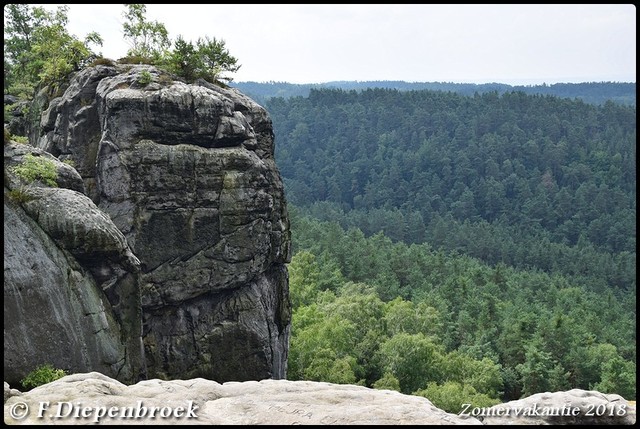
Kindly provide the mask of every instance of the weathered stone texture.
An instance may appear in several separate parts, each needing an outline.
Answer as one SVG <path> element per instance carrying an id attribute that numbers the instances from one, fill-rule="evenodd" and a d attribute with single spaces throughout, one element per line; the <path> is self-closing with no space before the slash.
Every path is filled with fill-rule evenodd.
<path id="1" fill-rule="evenodd" d="M 71 375 L 18 396 L 11 397 L 4 405 L 5 422 L 12 424 L 93 424 L 97 422 L 105 424 L 195 424 L 218 425 L 288 425 L 297 424 L 374 425 L 387 424 L 438 425 L 481 425 L 477 419 L 465 418 L 440 410 L 425 398 L 387 390 L 375 390 L 360 386 L 301 381 L 271 380 L 219 383 L 203 379 L 163 381 L 154 379 L 127 386 L 97 373 Z M 140 418 L 97 418 L 97 412 L 82 418 L 56 418 L 58 403 L 82 404 L 79 407 L 125 409 L 131 407 L 135 410 L 144 407 L 147 415 Z M 150 407 L 177 409 L 182 406 L 181 416 L 148 418 Z M 25 419 L 13 419 L 11 412 L 18 402 L 25 403 L 32 411 Z M 44 418 L 37 418 L 40 403 L 48 403 L 51 408 L 44 413 Z M 62 415 L 68 412 L 70 406 L 64 405 Z"/>
<path id="2" fill-rule="evenodd" d="M 145 351 L 149 375 L 169 378 L 200 376 L 222 381 L 285 377 L 290 318 L 286 264 L 289 260 L 290 234 L 282 182 L 273 158 L 273 132 L 267 111 L 236 90 L 221 88 L 203 81 L 192 84 L 174 81 L 165 73 L 151 66 L 100 66 L 79 72 L 62 97 L 52 100 L 42 118 L 38 147 L 75 162 L 91 199 L 110 217 L 142 264 L 137 280 L 140 286 Z M 147 72 L 153 82 L 141 85 Z"/>

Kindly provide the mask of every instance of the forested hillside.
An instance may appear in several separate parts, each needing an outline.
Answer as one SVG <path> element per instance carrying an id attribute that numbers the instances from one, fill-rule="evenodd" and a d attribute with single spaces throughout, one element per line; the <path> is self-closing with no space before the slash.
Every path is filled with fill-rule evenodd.
<path id="1" fill-rule="evenodd" d="M 299 96 L 307 97 L 312 89 L 332 88 L 346 90 L 363 90 L 371 88 L 394 89 L 403 91 L 416 90 L 429 90 L 450 92 L 472 96 L 476 93 L 480 94 L 495 91 L 501 94 L 507 92 L 518 91 L 530 94 L 551 95 L 573 99 L 580 99 L 591 104 L 603 104 L 608 100 L 619 104 L 636 105 L 636 83 L 624 82 L 604 82 L 562 83 L 535 85 L 521 85 L 515 86 L 499 83 L 485 83 L 481 84 L 465 83 L 439 82 L 374 81 L 335 81 L 326 83 L 308 84 L 295 84 L 284 82 L 232 82 L 231 84 L 263 105 L 269 98 L 278 97 L 285 98 Z"/>
<path id="2" fill-rule="evenodd" d="M 608 102 L 599 106 L 576 100 L 516 92 L 463 95 L 450 92 L 371 89 L 360 91 L 312 89 L 308 97 L 272 98 L 266 103 L 277 136 L 276 155 L 295 214 L 293 228 L 294 258 L 290 268 L 294 312 L 290 361 L 290 377 L 392 387 L 407 393 L 425 394 L 439 406 L 474 397 L 476 402 L 513 399 L 525 394 L 576 387 L 614 392 L 635 398 L 636 170 L 635 164 L 636 108 Z M 482 382 L 469 378 L 483 373 Z"/>
<path id="3" fill-rule="evenodd" d="M 608 103 L 601 107 L 551 96 L 532 96 L 517 92 L 500 95 L 491 93 L 470 97 L 444 92 L 369 89 L 364 91 L 313 90 L 308 98 L 273 99 L 267 104 L 277 138 L 276 157 L 286 183 L 288 199 L 321 219 L 338 221 L 344 226 L 356 226 L 369 235 L 382 230 L 393 240 L 413 243 L 430 242 L 434 247 L 466 253 L 492 264 L 500 262 L 585 278 L 591 290 L 628 289 L 635 286 L 636 208 L 636 108 Z"/>
<path id="4" fill-rule="evenodd" d="M 618 296 L 611 290 L 601 293 L 592 292 L 561 275 L 551 275 L 535 269 L 519 270 L 500 264 L 490 266 L 474 258 L 436 250 L 428 244 L 394 243 L 381 232 L 367 238 L 357 227 L 345 230 L 335 222 L 321 222 L 291 209 L 294 257 L 289 267 L 293 309 L 288 378 L 359 384 L 427 396 L 437 407 L 457 413 L 463 403 L 485 406 L 540 392 L 579 388 L 619 394 L 631 399 L 636 396 L 635 291 Z"/>

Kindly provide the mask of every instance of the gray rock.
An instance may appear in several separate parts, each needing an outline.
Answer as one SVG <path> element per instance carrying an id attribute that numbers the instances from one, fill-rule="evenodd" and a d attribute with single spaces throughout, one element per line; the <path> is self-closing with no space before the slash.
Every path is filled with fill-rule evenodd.
<path id="1" fill-rule="evenodd" d="M 28 111 L 30 103 L 28 101 L 24 101 L 10 95 L 5 95 L 5 106 L 10 105 L 5 111 L 8 110 L 9 116 L 7 119 L 5 116 L 5 122 L 8 121 L 7 128 L 12 135 L 27 136 L 28 134 L 29 121 L 25 114 Z M 11 103 L 7 103 L 8 100 L 16 100 Z"/>
<path id="2" fill-rule="evenodd" d="M 4 298 L 5 320 L 5 378 L 14 384 L 38 366 L 48 363 L 65 370 L 76 371 L 98 370 L 126 381 L 136 381 L 145 373 L 142 349 L 139 286 L 136 278 L 141 264 L 129 247 L 124 236 L 106 215 L 88 197 L 73 189 L 83 189 L 82 179 L 74 169 L 46 152 L 28 145 L 12 144 L 5 146 L 5 275 Z M 57 184 L 68 188 L 48 187 L 38 181 L 27 183 L 15 174 L 14 167 L 21 164 L 28 153 L 52 161 L 58 173 Z"/>
<path id="3" fill-rule="evenodd" d="M 96 422 L 107 424 L 189 424 L 278 425 L 311 424 L 359 425 L 404 424 L 436 425 L 481 424 L 478 420 L 444 412 L 423 397 L 406 395 L 391 390 L 375 390 L 360 386 L 301 381 L 269 380 L 219 383 L 203 379 L 165 381 L 154 379 L 128 386 L 97 373 L 68 375 L 52 383 L 38 387 L 18 397 L 12 397 L 4 404 L 4 419 L 7 424 L 92 424 Z M 74 412 L 86 409 L 86 417 L 74 418 Z M 11 414 L 23 416 L 25 403 L 30 412 L 23 418 L 17 419 Z M 155 407 L 156 418 L 149 417 Z M 113 418 L 105 416 L 110 408 Z M 145 417 L 130 418 L 137 414 Z"/>
<path id="4" fill-rule="evenodd" d="M 98 103 L 95 97 L 96 87 L 103 78 L 117 74 L 116 67 L 109 67 L 100 65 L 86 69 L 74 76 L 63 95 L 49 101 L 45 98 L 45 94 L 41 94 L 33 100 L 43 112 L 39 124 L 33 127 L 38 133 L 35 139 L 38 147 L 61 159 L 69 159 L 73 161 L 76 169 L 85 182 L 85 187 L 90 197 L 95 200 L 95 168 L 98 142 L 101 134 L 101 124 L 98 117 Z M 33 104 L 32 109 L 37 107 Z"/>
<path id="5" fill-rule="evenodd" d="M 79 260 L 86 263 L 90 268 L 96 266 L 99 271 L 110 262 L 117 265 L 121 264 L 128 272 L 138 272 L 140 264 L 138 258 L 132 253 L 125 238 L 105 213 L 98 209 L 92 201 L 86 196 L 73 190 L 60 188 L 42 188 L 36 187 L 25 190 L 28 200 L 22 204 L 26 211 L 50 237 L 54 239 L 60 247 L 69 251 Z"/>
<path id="6" fill-rule="evenodd" d="M 9 398 L 13 396 L 21 396 L 22 394 L 21 392 L 16 389 L 12 389 L 9 384 L 5 381 L 4 384 L 4 403 L 6 403 Z"/>
<path id="7" fill-rule="evenodd" d="M 84 194 L 84 184 L 81 177 L 75 169 L 70 165 L 61 161 L 44 150 L 28 145 L 13 142 L 4 146 L 4 166 L 8 173 L 6 179 L 10 182 L 5 182 L 5 185 L 12 189 L 17 189 L 29 185 L 12 173 L 12 169 L 22 163 L 27 154 L 37 157 L 42 157 L 54 163 L 57 174 L 57 187 L 71 189 Z"/>
<path id="8" fill-rule="evenodd" d="M 17 97 L 12 95 L 6 94 L 4 94 L 4 105 L 10 105 L 15 103 L 19 101 L 20 99 Z"/>
<path id="9" fill-rule="evenodd" d="M 60 247 L 16 204 L 7 196 L 5 187 L 4 224 L 4 379 L 12 384 L 16 384 L 39 365 L 47 364 L 70 371 L 85 371 L 96 370 L 124 380 L 138 379 L 127 356 L 127 348 L 122 341 L 123 332 L 111 305 L 89 272 L 79 264 L 72 255 Z"/>
<path id="10" fill-rule="evenodd" d="M 290 318 L 286 264 L 290 259 L 290 231 L 282 182 L 273 158 L 273 131 L 267 111 L 236 90 L 219 88 L 202 81 L 190 85 L 173 80 L 167 73 L 145 64 L 91 67 L 76 74 L 63 96 L 52 100 L 42 118 L 38 147 L 75 161 L 90 198 L 109 215 L 141 263 L 141 272 L 135 277 L 141 293 L 144 343 L 149 376 L 170 378 L 205 377 L 219 381 L 285 377 Z M 147 72 L 152 81 L 145 84 Z"/>
<path id="11" fill-rule="evenodd" d="M 595 391 L 590 391 L 579 389 L 573 389 L 568 391 L 538 393 L 522 399 L 494 406 L 485 410 L 486 416 L 477 415 L 485 424 L 494 425 L 536 425 L 551 424 L 594 425 L 626 425 L 635 424 L 636 420 L 635 406 L 630 405 L 624 398 L 616 394 L 605 394 Z M 469 412 L 473 415 L 470 408 Z"/>

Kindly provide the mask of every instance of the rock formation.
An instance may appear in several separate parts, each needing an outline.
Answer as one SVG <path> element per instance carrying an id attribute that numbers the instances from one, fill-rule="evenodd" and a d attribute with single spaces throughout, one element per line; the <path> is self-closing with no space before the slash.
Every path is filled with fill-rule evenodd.
<path id="1" fill-rule="evenodd" d="M 70 235 L 60 235 L 55 220 L 62 214 L 44 209 L 66 203 L 44 192 L 37 197 L 45 204 L 30 203 L 29 215 L 50 225 L 53 238 L 74 249 L 71 254 L 89 270 L 117 313 L 132 315 L 132 308 L 117 308 L 135 305 L 142 328 L 145 364 L 149 377 L 178 378 L 200 377 L 220 381 L 285 377 L 290 321 L 287 272 L 285 263 L 289 261 L 290 234 L 282 182 L 273 157 L 274 139 L 270 118 L 264 109 L 234 89 L 224 89 L 203 81 L 188 85 L 151 66 L 116 65 L 90 67 L 76 74 L 62 96 L 50 101 L 35 129 L 39 129 L 37 147 L 64 161 L 70 160 L 80 176 L 86 194 L 113 222 L 140 263 L 139 270 L 126 281 L 140 294 L 139 302 L 113 289 L 123 276 L 113 264 L 127 268 L 127 258 L 115 259 L 116 254 L 92 253 L 82 241 L 88 232 L 79 227 Z M 126 321 L 125 325 L 132 335 L 137 328 Z M 65 368 L 75 372 L 87 369 L 74 366 Z"/>
<path id="2" fill-rule="evenodd" d="M 97 422 L 108 424 L 194 424 L 273 425 L 315 424 L 355 425 L 392 424 L 436 425 L 483 424 L 499 425 L 528 424 L 609 424 L 626 425 L 635 424 L 636 416 L 635 407 L 619 396 L 575 389 L 567 392 L 539 394 L 493 407 L 487 410 L 503 409 L 501 416 L 474 418 L 469 408 L 456 414 L 448 413 L 434 406 L 428 399 L 419 396 L 405 395 L 395 391 L 370 389 L 362 386 L 303 381 L 271 380 L 220 383 L 203 379 L 165 381 L 154 379 L 128 386 L 98 373 L 70 375 L 25 393 L 10 389 L 5 383 L 4 423 L 17 424 L 93 424 Z M 552 418 L 541 414 L 563 408 L 573 410 L 574 416 Z M 531 414 L 527 417 L 513 418 L 515 410 Z M 590 410 L 597 414 L 596 418 L 588 416 Z M 610 410 L 615 410 L 614 416 L 608 416 Z M 539 416 L 532 416 L 534 407 Z"/>
<path id="3" fill-rule="evenodd" d="M 97 422 L 115 424 L 200 424 L 217 425 L 222 424 L 245 425 L 269 424 L 274 425 L 308 424 L 481 424 L 476 418 L 463 418 L 440 410 L 424 397 L 405 395 L 391 390 L 375 390 L 360 386 L 301 381 L 271 380 L 220 383 L 202 379 L 162 381 L 155 379 L 128 386 L 97 373 L 69 375 L 68 376 L 20 395 L 5 388 L 5 397 L 10 396 L 4 405 L 5 424 L 93 424 Z M 95 410 L 83 418 L 76 418 L 71 408 Z M 112 410 L 113 418 L 105 417 L 107 407 Z M 150 417 L 152 408 L 156 408 L 155 417 Z M 48 404 L 46 410 L 40 411 L 42 404 Z M 98 411 L 101 407 L 105 409 L 105 413 Z"/>
<path id="4" fill-rule="evenodd" d="M 484 424 L 531 425 L 551 424 L 594 425 L 628 425 L 635 424 L 636 418 L 635 405 L 632 405 L 618 394 L 605 394 L 595 391 L 588 391 L 580 389 L 573 389 L 565 392 L 548 392 L 535 394 L 519 400 L 512 401 L 489 408 L 486 417 L 481 417 Z"/>
<path id="5" fill-rule="evenodd" d="M 24 144 L 5 144 L 4 233 L 4 379 L 15 384 L 37 366 L 49 363 L 56 367 L 81 371 L 100 371 L 125 380 L 137 380 L 144 371 L 144 362 L 142 358 L 141 321 L 136 312 L 139 307 L 139 290 L 135 281 L 140 262 L 132 253 L 123 235 L 103 212 L 86 196 L 79 192 L 84 186 L 76 170 L 43 151 Z M 25 183 L 13 169 L 22 163 L 26 156 L 47 161 L 57 172 L 57 187 L 48 187 L 38 183 Z M 112 303 L 105 295 L 106 288 L 115 299 L 123 304 Z"/>

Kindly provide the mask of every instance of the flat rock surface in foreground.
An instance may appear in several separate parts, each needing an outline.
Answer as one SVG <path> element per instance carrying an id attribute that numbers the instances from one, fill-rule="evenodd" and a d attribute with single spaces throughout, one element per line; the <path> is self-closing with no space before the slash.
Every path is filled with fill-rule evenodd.
<path id="1" fill-rule="evenodd" d="M 439 410 L 425 398 L 407 395 L 392 391 L 371 389 L 360 386 L 301 381 L 271 380 L 219 383 L 203 379 L 165 381 L 154 379 L 128 386 L 96 372 L 71 375 L 17 396 L 10 397 L 4 405 L 4 421 L 8 424 L 240 424 L 467 424 L 482 424 L 476 419 L 462 417 Z"/>
<path id="2" fill-rule="evenodd" d="M 457 414 L 448 413 L 434 406 L 428 399 L 388 390 L 377 390 L 359 386 L 306 381 L 271 380 L 220 383 L 202 378 L 166 381 L 154 379 L 128 386 L 96 372 L 67 376 L 24 393 L 12 389 L 5 383 L 4 422 L 8 424 L 172 424 L 282 425 L 305 424 L 356 425 L 455 425 L 459 424 L 488 425 L 592 425 L 634 425 L 636 420 L 635 403 L 618 395 L 575 389 L 564 392 L 541 393 L 485 409 L 467 407 Z"/>

